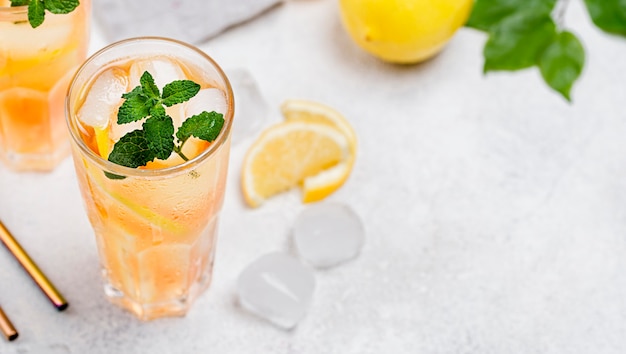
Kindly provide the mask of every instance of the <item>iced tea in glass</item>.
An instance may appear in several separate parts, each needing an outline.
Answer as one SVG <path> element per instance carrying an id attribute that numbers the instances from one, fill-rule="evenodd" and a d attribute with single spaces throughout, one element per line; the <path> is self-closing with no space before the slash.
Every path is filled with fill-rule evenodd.
<path id="1" fill-rule="evenodd" d="M 90 29 L 91 0 L 81 0 L 79 6 L 68 14 L 58 14 L 46 13 L 44 23 L 33 29 L 28 20 L 28 6 L 10 7 L 10 0 L 0 0 L 0 161 L 13 170 L 51 170 L 70 152 L 66 126 L 64 122 L 64 101 L 70 80 L 76 69 L 86 59 Z"/>
<path id="2" fill-rule="evenodd" d="M 216 62 L 199 49 L 178 41 L 161 38 L 135 38 L 115 43 L 103 49 L 87 60 L 73 79 L 68 95 L 67 116 L 77 177 L 89 219 L 94 229 L 105 282 L 105 294 L 112 301 L 145 320 L 166 316 L 183 315 L 188 311 L 191 303 L 210 285 L 220 211 L 223 203 L 229 157 L 230 137 L 234 105 L 232 90 L 227 78 Z M 150 72 L 159 88 L 175 80 L 191 80 L 202 86 L 197 95 L 187 102 L 167 108 L 167 114 L 172 117 L 175 126 L 180 126 L 183 119 L 201 111 L 218 112 L 223 115 L 224 125 L 213 143 L 191 137 L 183 150 L 188 162 L 175 153 L 165 159 L 156 159 L 139 168 L 124 167 L 107 160 L 116 141 L 125 134 L 141 127 L 142 121 L 121 125 L 116 123 L 116 116 L 122 102 L 121 95 L 130 91 L 139 84 L 141 73 Z"/>

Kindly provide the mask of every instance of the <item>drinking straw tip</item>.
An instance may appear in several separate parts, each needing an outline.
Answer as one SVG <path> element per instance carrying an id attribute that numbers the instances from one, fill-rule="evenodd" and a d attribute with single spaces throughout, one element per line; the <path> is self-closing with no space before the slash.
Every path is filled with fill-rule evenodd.
<path id="1" fill-rule="evenodd" d="M 65 302 L 67 303 L 64 303 L 58 306 L 56 306 L 57 310 L 60 312 L 66 309 L 69 305 L 69 303 Z"/>

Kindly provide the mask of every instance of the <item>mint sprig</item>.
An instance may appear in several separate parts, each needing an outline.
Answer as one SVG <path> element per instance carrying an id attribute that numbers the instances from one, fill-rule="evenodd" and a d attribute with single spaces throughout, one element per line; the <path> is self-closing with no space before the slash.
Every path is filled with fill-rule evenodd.
<path id="1" fill-rule="evenodd" d="M 11 5 L 12 7 L 28 5 L 28 19 L 32 28 L 35 28 L 39 26 L 44 22 L 46 10 L 54 14 L 67 14 L 71 12 L 80 5 L 79 0 L 11 0 Z"/>
<path id="2" fill-rule="evenodd" d="M 174 135 L 173 119 L 166 114 L 165 107 L 170 107 L 187 101 L 196 95 L 200 89 L 200 85 L 190 80 L 176 80 L 164 86 L 162 91 L 157 87 L 151 74 L 145 71 L 140 78 L 140 85 L 134 88 L 129 92 L 122 95 L 124 100 L 118 111 L 117 124 L 125 124 L 145 119 L 140 129 L 129 132 L 116 142 L 107 160 L 123 166 L 134 168 L 145 165 L 156 158 L 163 160 L 167 159 L 173 152 L 179 155 L 186 162 L 189 158 L 182 153 L 183 145 L 192 136 L 210 142 L 214 141 L 220 133 L 224 123 L 223 115 L 216 112 L 203 112 L 186 119 Z"/>

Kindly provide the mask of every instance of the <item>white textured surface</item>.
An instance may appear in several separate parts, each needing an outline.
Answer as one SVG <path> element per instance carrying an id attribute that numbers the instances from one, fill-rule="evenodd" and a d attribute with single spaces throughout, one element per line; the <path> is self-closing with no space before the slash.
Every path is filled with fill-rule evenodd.
<path id="1" fill-rule="evenodd" d="M 310 311 L 294 331 L 285 332 L 240 310 L 234 301 L 236 276 L 250 262 L 266 252 L 289 249 L 289 229 L 301 208 L 297 191 L 275 198 L 256 211 L 244 207 L 239 190 L 240 165 L 250 139 L 233 146 L 227 198 L 223 211 L 213 285 L 186 317 L 142 323 L 106 302 L 102 294 L 94 239 L 82 208 L 70 158 L 51 174 L 13 174 L 0 167 L 0 216 L 70 300 L 70 309 L 57 314 L 4 250 L 0 249 L 0 302 L 22 333 L 15 343 L 0 342 L 0 353 L 46 353 L 50 345 L 59 353 L 515 353 L 624 353 L 626 349 L 626 113 L 626 40 L 605 35 L 591 26 L 578 0 L 572 3 L 564 21 L 582 38 L 588 53 L 586 69 L 574 92 L 575 103 L 569 106 L 545 87 L 536 71 L 481 76 L 483 34 L 463 28 L 440 56 L 422 65 L 402 67 L 383 64 L 357 49 L 345 35 L 339 23 L 336 0 L 288 2 L 275 9 L 202 45 L 224 68 L 246 67 L 252 72 L 273 109 L 267 124 L 280 121 L 278 106 L 286 98 L 316 99 L 339 109 L 350 119 L 359 137 L 360 149 L 354 172 L 345 186 L 329 199 L 350 204 L 366 223 L 367 241 L 358 259 L 327 271 L 317 271 L 317 288 Z"/>

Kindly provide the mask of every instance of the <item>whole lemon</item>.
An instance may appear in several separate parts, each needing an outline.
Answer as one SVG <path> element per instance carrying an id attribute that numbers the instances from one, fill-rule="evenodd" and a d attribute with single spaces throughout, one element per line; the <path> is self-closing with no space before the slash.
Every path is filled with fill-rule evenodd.
<path id="1" fill-rule="evenodd" d="M 440 51 L 459 28 L 465 24 L 473 6 L 473 0 L 340 0 L 340 11 L 343 23 L 353 40 L 362 48 L 368 52 L 386 61 L 398 63 L 415 63 L 428 59 Z"/>

